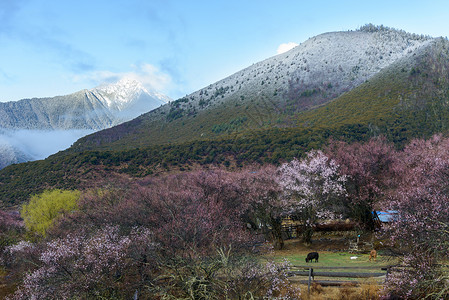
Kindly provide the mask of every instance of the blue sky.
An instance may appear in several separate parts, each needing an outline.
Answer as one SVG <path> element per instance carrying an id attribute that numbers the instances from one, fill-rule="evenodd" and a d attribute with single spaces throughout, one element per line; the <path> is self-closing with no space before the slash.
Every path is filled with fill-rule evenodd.
<path id="1" fill-rule="evenodd" d="M 147 87 L 157 90 L 175 99 L 215 82 L 256 62 L 277 54 L 278 47 L 282 44 L 291 42 L 299 44 L 311 37 L 325 32 L 355 29 L 367 23 L 392 27 L 415 33 L 436 36 L 449 36 L 449 1 L 382 1 L 329 1 L 319 0 L 300 1 L 228 0 L 224 1 L 162 0 L 0 0 L 0 101 L 13 101 L 25 98 L 63 95 L 129 76 L 140 79 Z"/>

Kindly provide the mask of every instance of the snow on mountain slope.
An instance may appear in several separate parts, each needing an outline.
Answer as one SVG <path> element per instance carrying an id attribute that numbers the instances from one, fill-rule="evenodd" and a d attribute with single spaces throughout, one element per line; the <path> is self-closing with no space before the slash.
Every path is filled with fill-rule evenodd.
<path id="1" fill-rule="evenodd" d="M 11 164 L 30 160 L 32 158 L 26 156 L 19 150 L 15 148 L 7 142 L 1 139 L 0 140 L 0 169 L 1 169 Z"/>
<path id="2" fill-rule="evenodd" d="M 309 39 L 287 52 L 275 56 L 254 64 L 224 79 L 210 85 L 185 97 L 186 101 L 177 104 L 179 108 L 201 110 L 216 106 L 227 101 L 238 101 L 243 102 L 259 100 L 264 98 L 274 102 L 286 102 L 296 106 L 298 110 L 306 109 L 326 102 L 359 85 L 367 80 L 384 68 L 401 59 L 411 55 L 418 49 L 431 43 L 434 39 L 429 37 L 407 33 L 403 31 L 381 27 L 371 31 L 370 28 L 354 31 L 325 33 Z M 153 115 L 159 113 L 155 111 Z"/>

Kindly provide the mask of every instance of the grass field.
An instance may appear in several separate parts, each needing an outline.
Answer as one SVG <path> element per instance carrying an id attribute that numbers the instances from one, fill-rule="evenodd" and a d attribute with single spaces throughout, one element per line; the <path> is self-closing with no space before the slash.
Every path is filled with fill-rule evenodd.
<path id="1" fill-rule="evenodd" d="M 396 264 L 399 260 L 386 255 L 382 255 L 382 251 L 378 251 L 377 261 L 369 261 L 369 253 L 349 253 L 347 244 L 349 239 L 341 236 L 333 236 L 322 239 L 317 239 L 313 240 L 311 245 L 304 245 L 299 240 L 295 239 L 285 241 L 285 246 L 283 250 L 276 250 L 267 257 L 272 258 L 277 261 L 288 260 L 293 266 L 292 270 L 305 271 L 305 267 L 313 267 L 315 272 L 334 272 L 357 273 L 387 273 L 380 268 Z M 308 288 L 307 284 L 302 284 L 301 281 L 308 280 L 308 276 L 295 276 L 290 279 L 292 283 L 297 285 L 301 288 L 302 294 L 301 299 L 378 299 L 382 289 L 382 284 L 386 277 L 364 278 L 330 277 L 318 276 L 313 277 L 317 281 L 341 281 L 355 282 L 359 283 L 355 287 L 349 283 L 338 287 L 323 287 L 318 284 L 312 284 L 310 296 L 308 293 Z M 306 263 L 305 259 L 308 253 L 314 251 L 319 252 L 319 262 L 313 262 Z"/>
<path id="2" fill-rule="evenodd" d="M 389 265 L 397 263 L 397 260 L 388 255 L 382 255 L 383 251 L 378 249 L 378 256 L 376 262 L 369 262 L 369 250 L 367 247 L 365 250 L 358 253 L 348 253 L 349 249 L 348 244 L 351 237 L 339 235 L 326 235 L 324 236 L 318 236 L 312 240 L 311 245 L 305 245 L 298 239 L 290 239 L 285 241 L 284 249 L 280 250 L 276 250 L 272 255 L 277 259 L 287 258 L 293 265 L 298 265 L 331 266 L 339 267 L 348 265 L 351 266 L 368 266 L 379 265 L 379 267 L 383 265 Z M 318 252 L 320 256 L 318 263 L 306 263 L 305 258 L 309 252 Z M 370 239 L 369 235 L 364 239 Z M 358 257 L 355 259 L 351 259 L 351 257 Z"/>
<path id="3" fill-rule="evenodd" d="M 358 267 L 371 267 L 378 266 L 379 268 L 390 265 L 392 261 L 390 257 L 379 255 L 378 256 L 376 261 L 369 261 L 369 254 L 357 254 L 345 252 L 337 252 L 319 251 L 319 260 L 317 263 L 313 262 L 306 263 L 305 261 L 308 251 L 297 251 L 299 252 L 281 256 L 289 261 L 295 266 L 308 266 L 316 268 L 323 267 L 349 267 L 353 266 L 357 268 Z"/>

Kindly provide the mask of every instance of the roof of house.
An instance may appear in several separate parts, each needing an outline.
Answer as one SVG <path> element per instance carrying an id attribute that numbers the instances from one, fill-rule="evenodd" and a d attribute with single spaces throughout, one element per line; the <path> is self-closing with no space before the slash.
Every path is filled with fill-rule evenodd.
<path id="1" fill-rule="evenodd" d="M 398 214 L 398 211 L 396 210 L 387 210 L 383 211 L 377 211 L 375 212 L 377 215 L 380 221 L 384 223 L 388 223 L 393 221 L 397 218 Z M 373 213 L 374 215 L 374 212 Z"/>

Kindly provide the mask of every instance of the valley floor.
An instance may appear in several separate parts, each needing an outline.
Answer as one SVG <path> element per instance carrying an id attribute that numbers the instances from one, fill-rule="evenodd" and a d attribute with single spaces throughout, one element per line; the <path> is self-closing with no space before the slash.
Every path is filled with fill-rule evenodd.
<path id="1" fill-rule="evenodd" d="M 307 272 L 307 267 L 313 267 L 315 272 L 335 272 L 358 273 L 372 273 L 387 272 L 380 269 L 397 263 L 398 259 L 389 255 L 382 250 L 378 251 L 378 256 L 376 261 L 369 261 L 369 253 L 363 251 L 356 253 L 350 253 L 348 247 L 351 237 L 325 234 L 321 236 L 317 236 L 310 245 L 305 245 L 298 239 L 290 239 L 285 241 L 284 249 L 274 251 L 269 257 L 278 261 L 287 260 L 292 264 L 292 271 L 300 271 Z M 310 288 L 310 294 L 308 291 L 307 276 L 291 276 L 290 282 L 299 286 L 301 290 L 301 299 L 379 299 L 382 292 L 383 284 L 385 277 L 355 278 L 315 276 Z M 305 259 L 308 253 L 317 251 L 319 254 L 319 263 L 306 263 Z M 336 286 L 322 286 L 316 282 L 326 282 L 347 281 L 347 283 Z"/>

